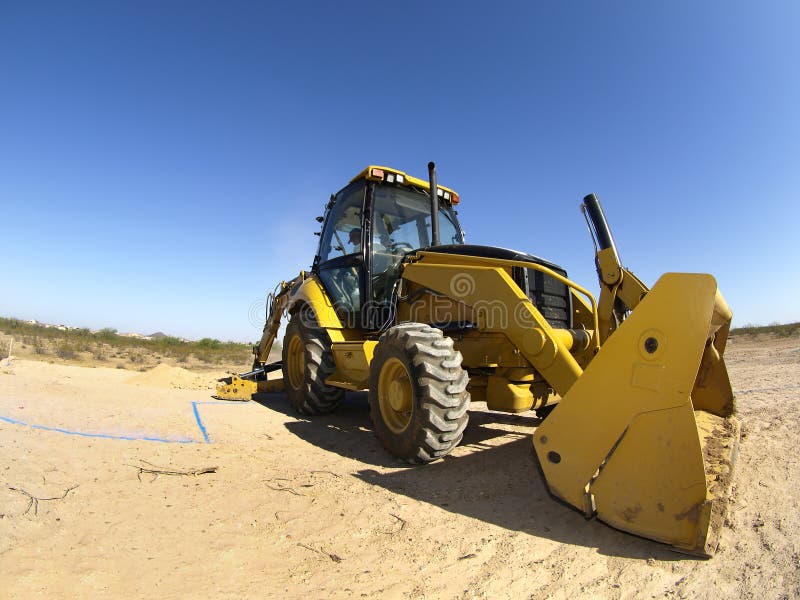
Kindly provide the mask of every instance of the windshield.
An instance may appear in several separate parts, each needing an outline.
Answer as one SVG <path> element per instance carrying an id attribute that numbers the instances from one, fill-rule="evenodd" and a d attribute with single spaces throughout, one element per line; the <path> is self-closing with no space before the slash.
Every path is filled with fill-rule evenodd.
<path id="1" fill-rule="evenodd" d="M 377 242 L 385 248 L 402 248 L 406 251 L 414 250 L 431 245 L 430 195 L 426 191 L 382 185 L 375 186 L 373 205 L 374 222 L 373 233 L 373 244 Z M 463 237 L 455 213 L 450 207 L 442 203 L 439 210 L 439 235 L 441 244 L 463 244 Z"/>
<path id="2" fill-rule="evenodd" d="M 389 302 L 391 293 L 399 275 L 399 265 L 406 254 L 431 245 L 430 195 L 425 191 L 378 184 L 374 189 L 373 206 L 371 257 L 372 300 L 379 305 Z M 439 236 L 441 244 L 463 244 L 464 240 L 454 211 L 447 205 L 441 203 L 439 213 Z"/>

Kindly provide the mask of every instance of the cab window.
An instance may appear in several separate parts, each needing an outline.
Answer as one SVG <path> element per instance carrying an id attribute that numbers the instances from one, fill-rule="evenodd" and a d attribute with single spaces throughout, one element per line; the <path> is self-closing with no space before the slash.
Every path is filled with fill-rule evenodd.
<path id="1" fill-rule="evenodd" d="M 326 222 L 326 226 L 320 243 L 319 258 L 320 264 L 339 257 L 360 253 L 362 248 L 361 229 L 361 217 L 363 205 L 364 191 L 363 185 L 357 185 L 352 188 L 348 188 L 339 193 Z"/>
<path id="2" fill-rule="evenodd" d="M 362 303 L 364 284 L 363 272 L 364 267 L 361 224 L 365 192 L 364 182 L 357 182 L 338 193 L 325 221 L 325 225 L 321 237 L 317 263 L 318 274 L 329 297 L 333 303 L 339 316 L 348 323 L 356 323 Z"/>

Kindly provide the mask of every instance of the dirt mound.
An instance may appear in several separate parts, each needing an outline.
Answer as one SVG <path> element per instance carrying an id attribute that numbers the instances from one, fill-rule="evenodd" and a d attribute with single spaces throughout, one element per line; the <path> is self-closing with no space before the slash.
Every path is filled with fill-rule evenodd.
<path id="1" fill-rule="evenodd" d="M 194 373 L 186 369 L 161 363 L 155 367 L 145 372 L 143 372 L 127 379 L 125 383 L 133 385 L 142 385 L 154 387 L 181 389 L 210 389 L 214 386 L 207 376 Z"/>

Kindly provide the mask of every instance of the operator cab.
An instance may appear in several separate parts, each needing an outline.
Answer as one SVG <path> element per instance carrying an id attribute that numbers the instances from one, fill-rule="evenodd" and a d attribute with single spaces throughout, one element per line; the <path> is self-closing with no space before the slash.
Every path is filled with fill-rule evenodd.
<path id="1" fill-rule="evenodd" d="M 429 183 L 393 169 L 370 166 L 354 178 L 349 185 L 331 197 L 324 216 L 319 249 L 313 266 L 345 327 L 379 329 L 390 316 L 402 261 L 407 254 L 432 245 L 431 202 Z M 438 185 L 439 203 L 439 238 L 442 244 L 464 244 L 464 237 L 453 206 L 459 202 L 458 193 Z"/>

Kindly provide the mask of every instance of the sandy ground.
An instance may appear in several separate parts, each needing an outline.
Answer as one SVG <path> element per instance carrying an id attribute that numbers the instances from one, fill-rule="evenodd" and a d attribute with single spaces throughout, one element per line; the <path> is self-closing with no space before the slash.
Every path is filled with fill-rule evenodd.
<path id="1" fill-rule="evenodd" d="M 463 444 L 449 458 L 424 467 L 408 468 L 387 455 L 372 433 L 364 394 L 350 394 L 338 414 L 309 420 L 292 415 L 282 394 L 249 403 L 216 403 L 207 395 L 210 379 L 173 368 L 135 375 L 128 371 L 17 361 L 0 370 L 0 594 L 1 598 L 131 596 L 135 597 L 444 598 L 781 598 L 800 597 L 800 524 L 797 447 L 800 430 L 800 339 L 732 339 L 727 358 L 745 432 L 735 473 L 734 496 L 718 554 L 711 560 L 696 560 L 585 518 L 551 499 L 538 472 L 530 440 L 537 423 L 533 413 L 514 416 L 495 414 L 476 404 Z M 153 477 L 139 467 L 184 471 L 218 467 L 215 473 Z"/>

